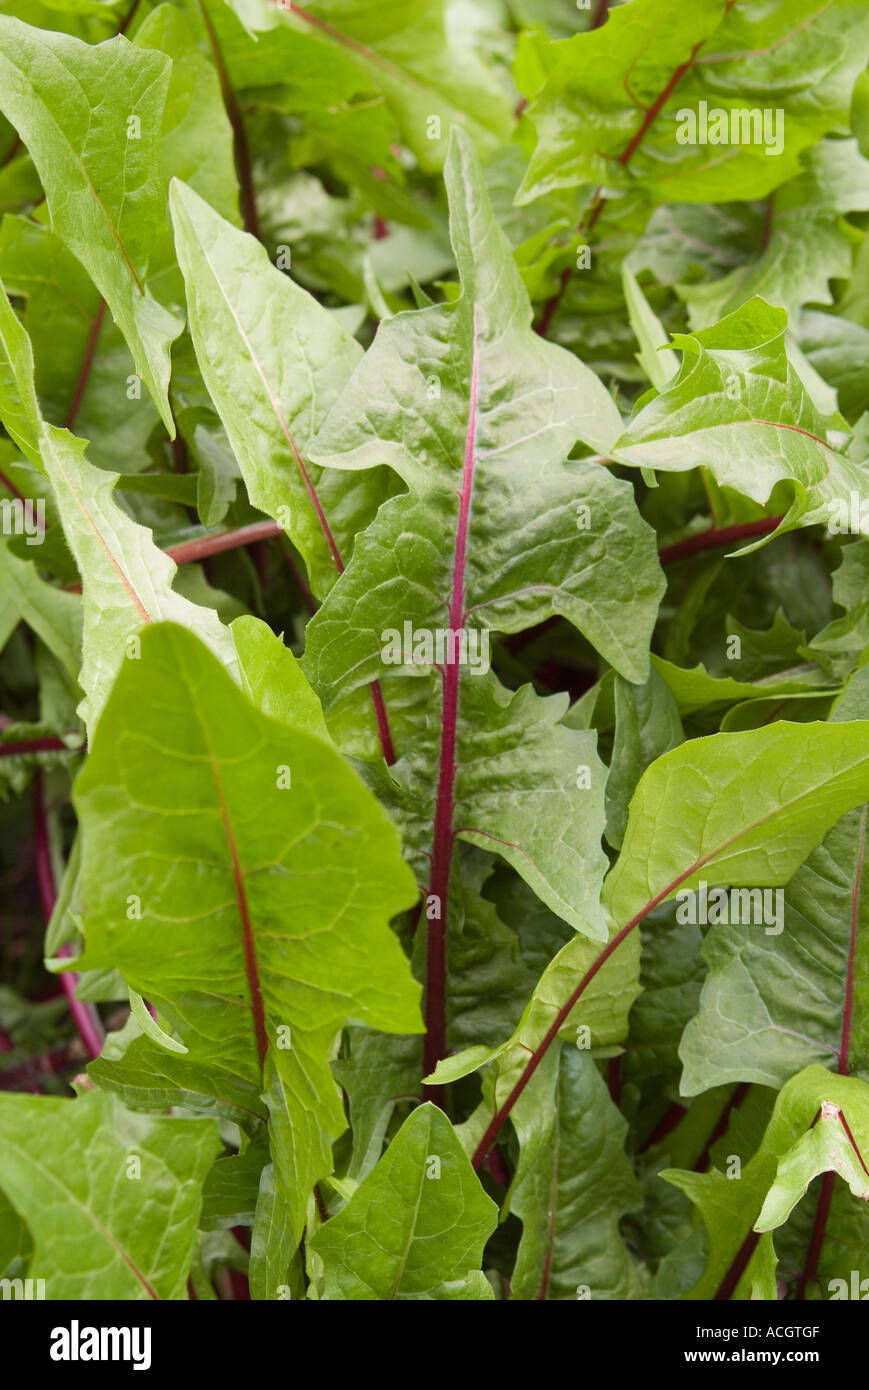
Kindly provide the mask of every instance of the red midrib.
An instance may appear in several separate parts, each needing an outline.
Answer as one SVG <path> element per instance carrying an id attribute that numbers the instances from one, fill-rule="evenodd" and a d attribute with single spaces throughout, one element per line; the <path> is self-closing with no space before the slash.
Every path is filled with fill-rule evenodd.
<path id="1" fill-rule="evenodd" d="M 143 623 L 150 624 L 152 618 L 129 577 L 114 554 L 81 496 L 63 463 L 61 456 L 57 451 L 55 455 L 58 466 L 87 523 L 101 547 L 106 557 L 116 572 L 131 601 L 138 612 Z"/>
<path id="2" fill-rule="evenodd" d="M 429 1074 L 446 1053 L 446 953 L 447 911 L 454 839 L 453 826 L 455 803 L 456 755 L 460 672 L 459 653 L 453 645 L 444 672 L 442 719 L 438 780 L 433 828 L 432 854 L 428 896 L 438 899 L 440 917 L 427 922 L 426 955 L 426 1034 L 424 1052 L 425 1075 Z M 454 553 L 449 618 L 449 628 L 455 632 L 463 626 L 468 533 L 474 477 L 478 381 L 478 351 L 476 308 L 473 314 L 470 394 L 459 510 Z"/>
<path id="3" fill-rule="evenodd" d="M 852 892 L 851 915 L 851 928 L 846 978 L 846 986 L 839 1054 L 838 1055 L 838 1073 L 844 1075 L 848 1074 L 850 1044 L 853 1013 L 856 951 L 861 897 L 867 815 L 867 807 L 864 807 L 861 815 L 855 876 Z"/>
<path id="4" fill-rule="evenodd" d="M 254 370 L 259 378 L 273 413 L 283 433 L 296 465 L 330 553 L 335 569 L 339 577 L 344 573 L 344 563 L 315 487 L 277 397 L 230 299 L 223 287 L 208 254 L 203 250 L 204 257 L 248 354 Z M 386 708 L 379 682 L 375 681 L 370 687 L 379 737 L 385 761 L 390 765 L 396 760 Z"/>
<path id="5" fill-rule="evenodd" d="M 250 997 L 259 1064 L 263 1067 L 268 1047 L 264 1007 L 254 935 L 244 881 L 244 874 L 240 863 L 236 841 L 224 793 L 220 771 L 215 755 L 211 752 L 210 760 L 229 852 L 237 904 L 242 927 L 242 942 L 248 988 Z"/>
<path id="6" fill-rule="evenodd" d="M 686 60 L 675 69 L 664 88 L 646 109 L 642 122 L 617 161 L 623 168 L 627 168 L 635 152 L 642 142 L 664 105 L 687 72 L 694 66 L 702 49 L 709 40 L 710 36 L 695 44 Z M 546 303 L 535 329 L 539 335 L 545 337 L 574 272 L 572 266 L 567 266 L 561 273 L 559 288 Z M 580 235 L 588 235 L 594 228 L 609 199 L 598 188 L 589 211 L 579 223 L 577 230 Z M 723 20 L 737 0 L 727 0 Z M 598 27 L 596 22 L 591 28 Z"/>
<path id="7" fill-rule="evenodd" d="M 534 1050 L 525 1068 L 504 1103 L 495 1113 L 474 1152 L 471 1162 L 475 1169 L 479 1168 L 507 1117 L 536 1070 L 564 1022 L 588 986 L 612 954 L 655 907 L 665 900 L 688 879 L 759 825 L 772 818 L 794 802 L 788 802 L 777 806 L 695 861 L 642 906 L 637 913 L 603 948 L 567 1000 L 558 1011 L 542 1040 Z M 802 793 L 793 801 L 801 799 Z"/>
<path id="8" fill-rule="evenodd" d="M 861 817 L 854 880 L 851 897 L 851 925 L 842 1026 L 836 1071 L 841 1075 L 848 1075 L 854 992 L 854 976 L 864 860 L 867 807 L 864 806 Z M 804 1301 L 807 1286 L 815 1279 L 825 1236 L 832 1200 L 835 1174 L 832 1170 L 824 1173 L 805 1261 L 797 1283 L 796 1298 Z M 866 1166 L 843 1113 L 840 1110 L 840 1120 L 864 1170 Z"/>

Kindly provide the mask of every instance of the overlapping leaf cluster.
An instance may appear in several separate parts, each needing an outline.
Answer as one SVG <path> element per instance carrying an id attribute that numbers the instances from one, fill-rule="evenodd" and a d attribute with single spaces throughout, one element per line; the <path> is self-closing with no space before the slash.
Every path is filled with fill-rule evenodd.
<path id="1" fill-rule="evenodd" d="M 4 898 L 0 922 L 0 1279 L 45 1279 L 48 1298 L 215 1299 L 245 1283 L 255 1300 L 844 1299 L 869 1276 L 869 894 L 864 892 L 869 767 L 869 298 L 869 4 L 864 0 L 634 0 L 586 9 L 507 0 L 273 3 L 269 0 L 3 0 L 0 4 L 0 777 Z M 685 140 L 701 111 L 739 139 Z"/>

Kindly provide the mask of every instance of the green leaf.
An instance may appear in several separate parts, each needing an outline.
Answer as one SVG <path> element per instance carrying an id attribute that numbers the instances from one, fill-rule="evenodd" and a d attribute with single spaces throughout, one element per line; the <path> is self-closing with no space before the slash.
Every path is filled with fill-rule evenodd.
<path id="1" fill-rule="evenodd" d="M 866 809 L 850 811 L 830 831 L 782 891 L 781 904 L 769 926 L 734 923 L 709 927 L 702 952 L 710 968 L 697 1015 L 688 1025 L 679 1049 L 684 1066 L 682 1089 L 687 1096 L 726 1081 L 753 1081 L 779 1088 L 797 1071 L 815 1062 L 835 1069 L 841 1052 L 852 1071 L 869 1078 L 869 1021 L 865 1016 L 862 985 L 867 969 L 867 903 L 864 888 L 864 849 Z M 850 1013 L 845 1006 L 849 980 L 858 982 Z"/>
<path id="2" fill-rule="evenodd" d="M 275 266 L 255 239 L 231 227 L 187 186 L 173 180 L 170 198 L 179 263 L 185 278 L 191 331 L 203 377 L 225 428 L 253 504 L 280 521 L 305 560 L 316 594 L 326 592 L 342 569 L 357 529 L 370 519 L 382 495 L 374 477 L 355 489 L 340 477 L 322 485 L 322 472 L 309 458 L 310 443 L 361 356 L 361 348 L 330 313 Z"/>
<path id="3" fill-rule="evenodd" d="M 79 889 L 86 944 L 78 964 L 83 970 L 116 966 L 130 986 L 161 1012 L 190 1055 L 162 1062 L 170 1076 L 199 1072 L 224 1071 L 266 1094 L 272 1152 L 298 1241 L 309 1191 L 331 1168 L 330 1142 L 345 1128 L 342 1110 L 326 1057 L 336 1032 L 351 1018 L 388 1031 L 409 1033 L 418 1027 L 417 989 L 387 920 L 415 900 L 414 884 L 398 853 L 397 838 L 385 815 L 335 751 L 317 737 L 260 714 L 193 634 L 167 624 L 143 632 L 140 659 L 123 664 L 75 795 L 85 838 Z M 193 858 L 177 856 L 191 834 L 200 848 Z M 130 915 L 129 893 L 140 900 Z"/>
<path id="4" fill-rule="evenodd" d="M 325 1267 L 325 1298 L 376 1301 L 439 1296 L 439 1285 L 465 1278 L 480 1266 L 484 1244 L 497 1223 L 497 1207 L 484 1193 L 444 1113 L 434 1105 L 421 1105 L 405 1122 L 375 1169 L 361 1184 L 345 1208 L 323 1226 L 312 1242 Z"/>
<path id="5" fill-rule="evenodd" d="M 121 35 L 94 47 L 67 35 L 35 29 L 9 16 L 0 16 L 0 108 L 19 132 L 40 174 L 55 231 L 90 274 L 127 340 L 139 375 L 143 378 L 171 437 L 175 432 L 168 400 L 169 346 L 182 327 L 149 293 L 144 283 L 149 253 L 165 222 L 159 160 L 161 124 L 172 64 L 163 54 L 142 52 Z"/>
<path id="6" fill-rule="evenodd" d="M 30 1267 L 33 1278 L 45 1279 L 46 1297 L 53 1300 L 150 1299 L 186 1299 L 186 1277 L 193 1251 L 205 1177 L 220 1147 L 216 1123 L 209 1119 L 143 1116 L 126 1110 L 114 1097 L 92 1093 L 70 1100 L 0 1094 L 0 1183 L 29 1227 L 35 1245 Z"/>
<path id="7" fill-rule="evenodd" d="M 8 300 L 6 288 L 0 280 L 0 420 L 13 440 L 32 462 L 39 464 L 38 438 L 40 421 L 40 413 L 35 391 L 33 353 L 27 334 Z"/>
<path id="8" fill-rule="evenodd" d="M 328 702 L 339 690 L 376 678 L 387 660 L 404 665 L 399 639 L 405 622 L 427 630 L 454 628 L 467 621 L 475 629 L 517 632 L 554 614 L 565 614 L 628 679 L 645 679 L 649 636 L 661 591 L 661 579 L 648 532 L 637 513 L 631 491 L 597 464 L 563 462 L 578 438 L 606 453 L 619 429 L 616 407 L 594 375 L 563 350 L 545 342 L 531 330 L 531 309 L 508 243 L 495 222 L 475 154 L 466 136 L 456 132 L 445 171 L 451 209 L 451 235 L 462 282 L 462 295 L 452 303 L 399 314 L 379 327 L 378 335 L 316 439 L 312 455 L 325 466 L 359 470 L 387 461 L 411 491 L 386 503 L 359 544 L 352 564 L 309 627 L 307 666 Z M 540 583 L 540 556 L 545 556 L 546 580 Z"/>
<path id="9" fill-rule="evenodd" d="M 864 1200 L 869 1192 L 863 1156 L 869 1152 L 869 1130 L 867 1126 L 869 1090 L 858 1078 L 835 1075 L 814 1064 L 792 1077 L 777 1097 L 773 1114 L 752 1160 L 743 1166 L 738 1181 L 715 1169 L 704 1174 L 673 1170 L 662 1172 L 660 1176 L 685 1193 L 698 1208 L 709 1237 L 709 1259 L 701 1279 L 683 1296 L 693 1299 L 711 1299 L 730 1277 L 736 1299 L 754 1296 L 775 1299 L 775 1257 L 769 1232 L 784 1221 L 815 1175 L 824 1171 L 838 1172 Z M 741 1275 L 736 1261 L 741 1249 L 753 1250 Z M 820 1124 L 826 1144 L 814 1134 Z"/>
<path id="10" fill-rule="evenodd" d="M 262 1170 L 251 1238 L 249 1277 L 251 1297 L 256 1300 L 302 1297 L 293 1216 L 277 1182 L 273 1165 L 269 1164 Z"/>
<path id="11" fill-rule="evenodd" d="M 145 446 L 155 427 L 160 429 L 158 414 L 147 392 L 142 394 L 129 348 L 87 272 L 60 238 L 47 227 L 23 217 L 6 214 L 0 225 L 0 270 L 8 292 L 23 300 L 22 322 L 31 340 L 35 364 L 36 391 L 44 418 L 56 425 L 73 424 L 78 433 L 89 440 L 89 459 L 99 465 L 130 475 L 150 463 Z"/>
<path id="12" fill-rule="evenodd" d="M 727 202 L 763 197 L 797 172 L 800 151 L 827 132 L 847 133 L 852 87 L 866 62 L 868 42 L 861 3 L 850 0 L 820 9 L 812 0 L 776 0 L 756 11 L 717 0 L 699 0 L 688 8 L 665 0 L 637 0 L 611 11 L 606 25 L 557 44 L 554 66 L 527 111 L 538 140 L 519 196 L 527 200 L 561 187 L 600 186 L 620 197 L 638 190 L 648 202 Z M 762 122 L 744 118 L 731 114 L 758 111 Z M 724 141 L 714 118 L 724 111 Z M 769 112 L 767 129 L 762 126 L 764 110 Z"/>
<path id="13" fill-rule="evenodd" d="M 756 260 L 746 262 L 724 276 L 698 284 L 687 283 L 678 290 L 688 305 L 692 327 L 701 328 L 726 316 L 756 295 L 784 308 L 796 320 L 804 303 L 833 304 L 830 280 L 850 278 L 854 251 L 860 234 L 842 219 L 845 212 L 869 209 L 869 162 L 860 155 L 855 140 L 824 140 L 804 152 L 805 172 L 778 189 L 768 211 L 769 225 L 766 234 L 761 231 L 761 251 Z"/>
<path id="14" fill-rule="evenodd" d="M 605 933 L 597 899 L 606 859 L 599 842 L 604 823 L 605 770 L 597 755 L 595 732 L 569 730 L 560 721 L 567 708 L 566 696 L 538 697 L 528 685 L 516 692 L 503 691 L 491 675 L 468 677 L 460 688 L 453 768 L 453 836 L 497 855 L 511 864 L 549 908 L 585 935 L 600 940 Z M 400 826 L 419 881 L 425 880 L 438 806 L 437 781 L 432 772 L 442 755 L 443 733 L 435 686 L 425 726 L 390 770 L 390 782 L 382 792 Z"/>
<path id="15" fill-rule="evenodd" d="M 26 561 L 14 556 L 5 542 L 0 539 L 0 583 L 5 597 L 13 606 L 17 621 L 22 620 L 37 634 L 62 664 L 73 682 L 77 681 L 82 655 L 82 602 L 78 596 L 65 592 L 41 579 L 35 560 Z"/>
<path id="16" fill-rule="evenodd" d="M 859 722 L 836 724 L 792 724 L 780 721 L 765 728 L 689 741 L 661 757 L 643 774 L 633 799 L 621 853 L 604 886 L 604 904 L 615 922 L 628 922 L 636 914 L 700 883 L 772 887 L 784 884 L 843 813 L 867 798 L 869 759 L 865 745 L 865 726 Z"/>
<path id="17" fill-rule="evenodd" d="M 281 80 L 298 81 L 298 69 L 314 74 L 322 70 L 334 81 L 336 69 L 351 88 L 382 92 L 405 140 L 426 170 L 439 169 L 444 162 L 451 126 L 461 122 L 485 150 L 509 134 L 509 107 L 505 92 L 469 46 L 455 41 L 447 7 L 442 0 L 421 0 L 421 4 L 395 0 L 375 11 L 360 6 L 353 0 L 314 0 L 308 5 L 271 6 L 264 0 L 229 0 L 250 32 L 265 39 L 264 49 L 282 57 Z M 276 29 L 284 34 L 264 33 Z"/>
<path id="18" fill-rule="evenodd" d="M 625 297 L 632 327 L 640 348 L 637 357 L 650 382 L 659 391 L 665 389 L 667 383 L 679 370 L 679 362 L 675 353 L 667 346 L 668 337 L 658 317 L 654 314 L 633 273 L 625 263 L 622 270 Z"/>
<path id="19" fill-rule="evenodd" d="M 137 660 L 139 634 L 147 624 L 163 620 L 179 621 L 198 634 L 233 673 L 237 670 L 237 658 L 230 633 L 222 626 L 213 610 L 193 604 L 171 589 L 176 567 L 171 559 L 158 549 L 149 530 L 132 520 L 115 501 L 112 493 L 119 476 L 94 467 L 84 456 L 85 442 L 49 425 L 43 425 L 40 442 L 45 470 L 51 480 L 66 535 L 82 576 L 84 608 L 84 651 L 80 681 L 86 697 L 80 709 L 91 735 L 96 727 L 115 678 L 127 660 Z"/>
<path id="20" fill-rule="evenodd" d="M 272 718 L 331 742 L 320 703 L 304 676 L 297 660 L 279 638 L 259 619 L 246 615 L 235 619 L 231 627 L 232 637 L 240 664 L 242 688 L 261 712 Z"/>
<path id="21" fill-rule="evenodd" d="M 852 492 L 860 493 L 865 475 L 828 440 L 832 423 L 822 419 L 785 352 L 786 314 L 755 298 L 713 327 L 691 336 L 679 335 L 674 340 L 684 353 L 678 380 L 643 407 L 612 449 L 613 457 L 636 466 L 671 471 L 707 466 L 719 484 L 733 488 L 761 504 L 767 503 L 778 483 L 791 484 L 781 495 L 793 498 L 776 536 L 800 526 L 826 522 L 848 511 Z"/>
<path id="22" fill-rule="evenodd" d="M 645 685 L 632 685 L 616 674 L 614 687 L 616 726 L 612 757 L 606 786 L 607 840 L 617 849 L 621 845 L 627 820 L 629 804 L 641 773 L 657 758 L 683 741 L 683 731 L 675 701 L 664 681 L 654 669 Z"/>
<path id="23" fill-rule="evenodd" d="M 849 1093 L 848 1129 L 843 1122 L 844 1111 L 835 1101 L 823 1100 L 816 1122 L 779 1161 L 774 1184 L 767 1193 L 754 1228 L 760 1231 L 772 1230 L 784 1223 L 815 1177 L 826 1172 L 836 1173 L 847 1183 L 854 1196 L 863 1201 L 869 1201 L 869 1175 L 862 1153 L 869 1155 L 869 1090 L 864 1085 L 860 1096 Z"/>
<path id="24" fill-rule="evenodd" d="M 196 48 L 193 28 L 182 10 L 171 4 L 161 4 L 147 16 L 136 32 L 135 43 L 139 48 L 164 54 L 173 61 L 161 132 L 161 161 L 165 185 L 174 177 L 186 182 L 222 216 L 237 224 L 239 219 L 237 183 L 233 159 L 232 131 L 225 111 L 217 75 L 213 67 Z"/>
<path id="25" fill-rule="evenodd" d="M 567 1046 L 555 1047 L 513 1110 L 513 1122 L 521 1148 L 519 1164 L 508 1196 L 509 1210 L 523 1221 L 523 1233 L 511 1282 L 511 1299 L 520 1300 L 617 1299 L 635 1299 L 641 1296 L 642 1275 L 621 1239 L 618 1223 L 625 1213 L 641 1204 L 641 1191 L 623 1147 L 627 1126 L 607 1094 L 606 1086 L 589 1054 Z"/>

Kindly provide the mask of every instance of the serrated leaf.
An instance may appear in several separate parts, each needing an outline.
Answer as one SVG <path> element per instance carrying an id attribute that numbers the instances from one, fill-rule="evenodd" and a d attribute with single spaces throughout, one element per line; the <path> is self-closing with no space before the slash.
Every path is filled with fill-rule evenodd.
<path id="1" fill-rule="evenodd" d="M 853 0 L 818 9 L 813 0 L 777 0 L 758 11 L 718 0 L 702 0 L 688 8 L 663 0 L 637 0 L 611 11 L 605 26 L 558 43 L 553 67 L 540 91 L 534 93 L 528 115 L 539 137 L 519 196 L 529 199 L 558 188 L 596 184 L 620 194 L 638 188 L 648 202 L 726 202 L 763 197 L 798 170 L 799 151 L 828 131 L 847 132 L 852 88 L 867 59 L 867 38 L 861 5 Z M 724 111 L 725 138 L 715 124 L 718 111 Z"/>
<path id="2" fill-rule="evenodd" d="M 853 492 L 861 495 L 865 474 L 827 439 L 831 425 L 820 416 L 786 353 L 787 314 L 755 298 L 713 327 L 689 336 L 679 335 L 674 340 L 684 353 L 677 381 L 643 407 L 611 451 L 616 458 L 639 467 L 672 471 L 707 466 L 718 483 L 736 490 L 764 505 L 779 483 L 791 483 L 792 501 L 775 535 L 817 522 L 825 524 L 844 507 L 846 516 Z"/>
<path id="3" fill-rule="evenodd" d="M 700 1281 L 683 1296 L 699 1300 L 716 1296 L 743 1298 L 755 1296 L 775 1299 L 775 1259 L 770 1232 L 786 1218 L 795 1201 L 799 1201 L 813 1175 L 842 1166 L 864 1193 L 869 1191 L 862 1155 L 869 1151 L 869 1132 L 866 1121 L 867 1087 L 859 1079 L 834 1075 L 814 1064 L 793 1076 L 777 1097 L 773 1114 L 754 1157 L 742 1167 L 739 1182 L 715 1169 L 705 1174 L 666 1170 L 660 1176 L 686 1193 L 698 1208 L 709 1237 L 709 1260 Z M 816 1125 L 829 1113 L 829 1122 L 844 1132 L 843 1116 L 852 1137 L 847 1141 L 850 1157 L 847 1163 L 837 1137 L 834 1151 L 811 1137 Z M 743 1273 L 738 1259 L 741 1250 L 746 1257 Z"/>

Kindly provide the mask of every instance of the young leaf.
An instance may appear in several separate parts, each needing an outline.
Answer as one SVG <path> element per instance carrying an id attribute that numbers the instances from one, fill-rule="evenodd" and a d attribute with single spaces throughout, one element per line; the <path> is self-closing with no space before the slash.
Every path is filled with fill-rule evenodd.
<path id="1" fill-rule="evenodd" d="M 483 1191 L 444 1113 L 430 1103 L 417 1108 L 404 1124 L 372 1173 L 362 1182 L 343 1211 L 325 1223 L 311 1244 L 325 1264 L 325 1298 L 376 1301 L 449 1298 L 439 1286 L 467 1278 L 479 1270 L 484 1245 L 497 1223 L 497 1207 Z M 464 1298 L 493 1298 L 492 1289 L 479 1277 Z"/>
<path id="2" fill-rule="evenodd" d="M 848 515 L 851 493 L 860 493 L 865 474 L 828 441 L 829 424 L 822 419 L 786 354 L 787 315 L 755 298 L 720 323 L 695 335 L 677 335 L 673 341 L 683 350 L 682 368 L 676 381 L 643 408 L 611 450 L 614 457 L 636 466 L 668 471 L 707 466 L 718 483 L 733 488 L 760 503 L 767 503 L 777 483 L 791 483 L 793 500 L 775 534 Z"/>
<path id="3" fill-rule="evenodd" d="M 701 1279 L 684 1295 L 693 1299 L 747 1297 L 756 1289 L 763 1298 L 775 1298 L 775 1258 L 770 1232 L 785 1219 L 794 1203 L 800 1200 L 815 1173 L 835 1169 L 844 1172 L 863 1198 L 869 1191 L 865 1156 L 869 1150 L 869 1091 L 859 1079 L 832 1075 L 821 1066 L 813 1065 L 794 1075 L 778 1095 L 772 1117 L 754 1157 L 742 1169 L 738 1183 L 716 1169 L 704 1174 L 673 1170 L 663 1171 L 660 1176 L 684 1192 L 698 1208 L 709 1237 L 709 1258 Z M 826 1122 L 825 1130 L 836 1132 L 836 1146 L 822 1145 L 812 1136 L 816 1124 Z M 842 1145 L 837 1130 L 845 1137 Z"/>
<path id="4" fill-rule="evenodd" d="M 623 1244 L 618 1224 L 624 1213 L 640 1205 L 641 1191 L 623 1147 L 627 1126 L 607 1095 L 605 1085 L 591 1056 L 567 1044 L 554 1049 L 513 1112 L 521 1156 L 508 1198 L 509 1209 L 523 1221 L 523 1232 L 511 1281 L 511 1298 L 520 1300 L 635 1299 L 641 1296 L 643 1275 Z"/>

